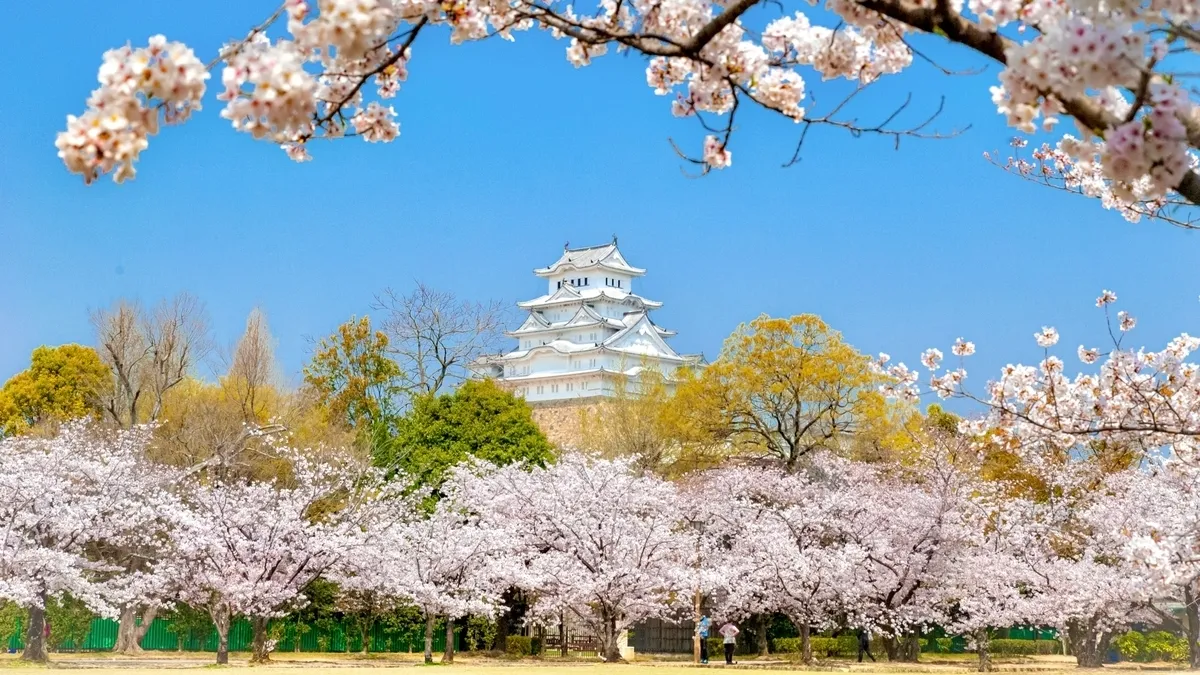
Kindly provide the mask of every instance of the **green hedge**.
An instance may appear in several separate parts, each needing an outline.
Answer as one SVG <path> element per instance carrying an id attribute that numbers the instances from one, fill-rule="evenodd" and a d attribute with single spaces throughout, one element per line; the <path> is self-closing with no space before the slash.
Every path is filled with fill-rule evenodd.
<path id="1" fill-rule="evenodd" d="M 521 658 L 519 657 L 529 656 L 533 654 L 533 639 L 527 636 L 514 636 L 506 637 L 505 652 L 510 656 Z"/>
<path id="2" fill-rule="evenodd" d="M 814 636 L 810 638 L 811 647 L 813 655 L 819 658 L 844 657 L 851 657 L 857 655 L 857 637 L 853 635 L 844 635 L 837 637 L 830 637 Z M 774 651 L 778 653 L 801 653 L 801 638 L 778 638 L 773 641 Z"/>
<path id="3" fill-rule="evenodd" d="M 710 659 L 723 658 L 724 649 L 722 637 L 709 637 L 707 640 L 707 645 Z"/>
<path id="4" fill-rule="evenodd" d="M 995 639 L 989 642 L 989 652 L 996 655 L 1048 655 L 1061 654 L 1061 643 L 1054 640 Z"/>
<path id="5" fill-rule="evenodd" d="M 1189 655 L 1186 638 L 1163 631 L 1157 631 L 1146 634 L 1134 631 L 1130 631 L 1114 639 L 1114 645 L 1123 660 L 1143 662 L 1164 661 L 1186 661 Z"/>

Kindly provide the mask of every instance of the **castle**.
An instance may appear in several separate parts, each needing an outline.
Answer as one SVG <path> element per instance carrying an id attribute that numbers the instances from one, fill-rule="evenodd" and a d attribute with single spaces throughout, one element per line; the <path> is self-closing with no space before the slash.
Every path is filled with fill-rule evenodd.
<path id="1" fill-rule="evenodd" d="M 666 341 L 675 333 L 654 324 L 649 314 L 663 304 L 635 294 L 634 283 L 647 272 L 629 264 L 619 250 L 615 236 L 609 244 L 580 248 L 565 247 L 561 257 L 551 265 L 533 271 L 548 284 L 545 295 L 516 304 L 529 314 L 517 329 L 505 333 L 518 342 L 512 351 L 479 359 L 473 369 L 478 377 L 490 377 L 533 404 L 567 402 L 579 399 L 599 400 L 617 395 L 623 388 L 634 389 L 642 373 L 652 369 L 669 380 L 678 367 L 700 363 L 699 355 L 679 355 Z"/>

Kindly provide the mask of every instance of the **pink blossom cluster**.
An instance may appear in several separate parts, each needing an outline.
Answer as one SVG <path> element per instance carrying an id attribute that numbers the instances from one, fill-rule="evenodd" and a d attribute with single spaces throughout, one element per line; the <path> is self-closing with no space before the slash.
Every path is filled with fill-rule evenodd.
<path id="1" fill-rule="evenodd" d="M 70 172 L 81 174 L 87 184 L 102 174 L 112 173 L 115 181 L 120 182 L 135 176 L 134 164 L 148 144 L 148 137 L 158 132 L 160 117 L 169 125 L 186 121 L 192 112 L 200 109 L 209 73 L 190 48 L 178 42 L 169 42 L 161 34 L 151 38 L 147 47 L 135 49 L 128 45 L 105 52 L 98 76 L 100 87 L 93 91 L 87 102 L 88 109 L 80 116 L 68 116 L 66 130 L 58 134 L 55 143 L 59 155 Z"/>
<path id="2" fill-rule="evenodd" d="M 305 68 L 306 54 L 299 44 L 281 40 L 273 44 L 264 36 L 260 34 L 227 57 L 221 80 L 226 88 L 219 97 L 228 102 L 221 115 L 231 121 L 235 129 L 249 133 L 256 138 L 263 138 L 280 143 L 294 142 L 312 132 L 316 103 L 317 81 Z"/>

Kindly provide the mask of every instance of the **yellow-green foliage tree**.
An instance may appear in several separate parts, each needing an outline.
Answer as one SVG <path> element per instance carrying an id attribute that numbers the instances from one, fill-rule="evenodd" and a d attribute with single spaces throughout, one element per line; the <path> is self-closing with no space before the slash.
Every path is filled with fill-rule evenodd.
<path id="1" fill-rule="evenodd" d="M 43 346 L 33 350 L 30 367 L 8 380 L 0 392 L 0 435 L 12 435 L 24 433 L 39 425 L 86 417 L 99 413 L 103 394 L 110 380 L 110 371 L 93 349 L 75 343 L 53 347 Z"/>
<path id="2" fill-rule="evenodd" d="M 690 416 L 681 414 L 675 403 L 670 380 L 654 370 L 643 370 L 637 380 L 618 380 L 615 396 L 598 404 L 594 409 L 581 411 L 581 448 L 607 458 L 633 457 L 638 469 L 669 478 L 676 478 L 690 471 L 715 465 L 722 459 L 724 444 L 712 442 L 711 438 L 693 429 Z"/>
<path id="3" fill-rule="evenodd" d="M 305 382 L 311 386 L 334 419 L 344 420 L 345 424 L 356 429 L 368 429 L 393 413 L 393 401 L 399 392 L 400 367 L 388 356 L 389 342 L 387 334 L 380 330 L 372 330 L 369 316 L 354 318 L 341 325 L 334 334 L 320 340 L 310 362 L 304 369 Z"/>
<path id="4" fill-rule="evenodd" d="M 306 447 L 328 442 L 333 446 L 350 440 L 350 435 L 337 431 L 345 427 L 330 421 L 317 396 L 307 389 L 293 391 L 282 384 L 274 356 L 274 340 L 262 311 L 254 310 L 247 319 L 246 328 L 225 359 L 227 370 L 214 383 L 190 377 L 166 393 L 163 405 L 163 422 L 157 431 L 153 450 L 157 460 L 224 478 L 233 477 L 275 478 L 287 469 L 264 440 L 265 436 L 287 437 L 295 446 Z"/>
<path id="5" fill-rule="evenodd" d="M 796 470 L 805 456 L 822 449 L 848 453 L 857 433 L 880 433 L 891 428 L 897 413 L 878 392 L 881 377 L 870 368 L 869 358 L 856 350 L 816 315 L 805 315 L 782 318 L 761 317 L 739 327 L 726 341 L 718 361 L 685 377 L 677 389 L 674 404 L 691 427 L 710 435 L 713 441 L 729 443 L 738 454 L 774 458 L 790 471 Z"/>

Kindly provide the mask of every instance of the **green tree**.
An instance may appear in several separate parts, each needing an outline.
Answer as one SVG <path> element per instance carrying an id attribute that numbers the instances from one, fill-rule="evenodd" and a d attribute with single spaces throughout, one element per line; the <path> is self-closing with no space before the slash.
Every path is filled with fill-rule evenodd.
<path id="1" fill-rule="evenodd" d="M 196 640 L 202 645 L 206 642 L 215 629 L 209 612 L 180 602 L 175 604 L 167 613 L 165 617 L 168 622 L 167 630 L 175 635 L 177 640 L 177 651 L 183 651 L 188 642 Z"/>
<path id="2" fill-rule="evenodd" d="M 311 361 L 304 369 L 305 382 L 312 386 L 329 410 L 333 419 L 343 420 L 352 428 L 365 430 L 386 420 L 392 412 L 394 397 L 400 392 L 400 367 L 388 357 L 389 337 L 382 331 L 372 329 L 369 317 L 363 316 L 342 324 L 334 334 L 319 341 Z"/>
<path id="3" fill-rule="evenodd" d="M 534 421 L 528 404 L 489 381 L 468 381 L 452 394 L 416 398 L 409 413 L 397 421 L 395 435 L 388 442 L 375 445 L 374 458 L 378 465 L 402 471 L 413 477 L 418 485 L 437 487 L 444 481 L 448 469 L 470 457 L 501 465 L 519 461 L 527 461 L 540 465 L 553 459 L 553 448 Z"/>
<path id="4" fill-rule="evenodd" d="M 109 381 L 110 373 L 94 349 L 76 344 L 67 344 L 55 347 L 42 346 L 33 351 L 29 368 L 8 380 L 0 392 L 0 435 L 13 435 L 23 433 L 40 424 L 71 420 L 98 413 L 100 409 L 100 399 Z"/>
<path id="5" fill-rule="evenodd" d="M 69 594 L 64 594 L 60 597 L 50 599 L 46 604 L 46 616 L 50 629 L 51 642 L 59 652 L 66 644 L 70 643 L 73 651 L 78 651 L 88 636 L 95 614 L 85 603 Z"/>
<path id="6" fill-rule="evenodd" d="M 19 637 L 24 623 L 27 619 L 27 610 L 13 601 L 0 601 L 0 651 L 6 650 L 11 640 L 15 637 Z"/>

